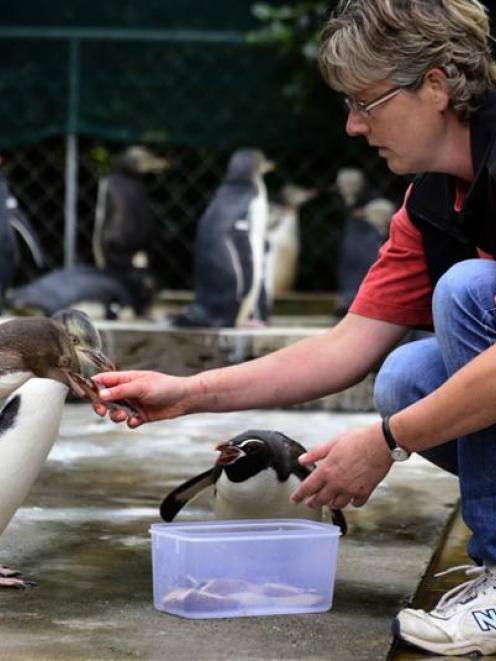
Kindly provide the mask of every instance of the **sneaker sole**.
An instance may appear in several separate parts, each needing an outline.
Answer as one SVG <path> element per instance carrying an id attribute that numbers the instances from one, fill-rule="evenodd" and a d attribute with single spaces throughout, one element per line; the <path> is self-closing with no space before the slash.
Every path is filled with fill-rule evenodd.
<path id="1" fill-rule="evenodd" d="M 486 650 L 484 645 L 475 645 L 472 643 L 460 641 L 455 643 L 447 644 L 426 643 L 407 634 L 403 634 L 400 629 L 400 624 L 398 618 L 394 618 L 392 625 L 392 633 L 394 637 L 418 648 L 424 650 L 447 656 L 453 656 L 470 655 L 479 656 L 492 655 L 496 653 L 496 647 L 493 642 Z"/>

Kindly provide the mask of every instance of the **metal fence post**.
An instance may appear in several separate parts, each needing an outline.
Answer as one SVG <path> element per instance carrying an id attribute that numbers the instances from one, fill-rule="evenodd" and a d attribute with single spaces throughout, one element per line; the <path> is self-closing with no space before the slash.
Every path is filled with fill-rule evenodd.
<path id="1" fill-rule="evenodd" d="M 71 39 L 69 43 L 68 92 L 67 125 L 65 169 L 65 199 L 64 203 L 65 211 L 64 252 L 64 266 L 68 268 L 75 265 L 77 251 L 77 207 L 78 185 L 78 161 L 79 157 L 78 148 L 77 123 L 78 119 L 79 87 L 79 40 Z"/>

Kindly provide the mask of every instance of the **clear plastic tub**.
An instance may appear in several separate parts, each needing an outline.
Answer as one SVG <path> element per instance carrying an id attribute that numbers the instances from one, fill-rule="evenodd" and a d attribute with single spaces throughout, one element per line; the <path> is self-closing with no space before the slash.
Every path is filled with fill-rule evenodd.
<path id="1" fill-rule="evenodd" d="M 257 519 L 151 525 L 154 605 L 158 610 L 188 618 L 214 618 L 320 612 L 331 609 L 340 532 L 338 526 L 301 519 Z"/>

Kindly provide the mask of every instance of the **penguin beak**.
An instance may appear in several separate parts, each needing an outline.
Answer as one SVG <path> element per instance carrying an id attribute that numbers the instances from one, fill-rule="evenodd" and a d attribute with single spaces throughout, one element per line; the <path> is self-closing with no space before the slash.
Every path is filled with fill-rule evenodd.
<path id="1" fill-rule="evenodd" d="M 102 352 L 88 349 L 85 349 L 78 352 L 81 365 L 81 371 L 85 373 L 85 368 L 89 368 L 93 367 L 96 371 L 115 371 L 117 366 L 108 358 Z"/>
<path id="2" fill-rule="evenodd" d="M 83 399 L 87 399 L 93 402 L 98 401 L 99 397 L 99 389 L 97 384 L 90 379 L 83 376 L 75 372 L 71 372 L 67 371 L 67 378 L 72 389 L 76 395 Z"/>
<path id="3" fill-rule="evenodd" d="M 246 454 L 242 449 L 237 446 L 233 446 L 228 442 L 222 442 L 217 445 L 215 449 L 220 452 L 220 454 L 217 460 L 217 464 L 222 466 L 227 465 L 233 463 L 239 459 L 243 456 L 246 456 Z"/>
<path id="4" fill-rule="evenodd" d="M 276 166 L 275 162 L 271 161 L 272 160 L 265 159 L 261 165 L 260 169 L 262 174 L 265 174 L 272 171 L 276 168 Z"/>

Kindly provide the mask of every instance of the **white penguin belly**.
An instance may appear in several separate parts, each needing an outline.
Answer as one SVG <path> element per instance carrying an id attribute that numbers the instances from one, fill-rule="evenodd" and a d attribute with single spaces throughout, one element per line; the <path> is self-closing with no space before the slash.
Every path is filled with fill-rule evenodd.
<path id="1" fill-rule="evenodd" d="M 58 435 L 64 404 L 68 389 L 64 384 L 48 379 L 31 378 L 14 393 L 7 403 L 16 397 L 20 398 L 18 411 L 10 425 L 4 408 L 0 413 L 0 534 L 5 529 L 18 508 L 24 501 L 38 475 L 49 452 Z"/>
<path id="2" fill-rule="evenodd" d="M 0 377 L 0 399 L 3 399 L 7 397 L 16 390 L 29 379 L 33 377 L 33 373 L 28 371 L 18 371 L 1 374 Z"/>
<path id="3" fill-rule="evenodd" d="M 251 202 L 248 215 L 249 233 L 249 239 L 251 247 L 252 257 L 252 282 L 250 288 L 241 303 L 236 320 L 235 325 L 239 326 L 246 322 L 254 312 L 256 307 L 263 283 L 263 271 L 266 231 L 268 219 L 268 204 L 266 188 L 260 177 L 257 181 L 258 194 L 255 199 Z"/>
<path id="4" fill-rule="evenodd" d="M 302 504 L 294 504 L 289 497 L 302 482 L 293 474 L 284 482 L 279 481 L 274 469 L 267 469 L 242 482 L 236 483 L 229 481 L 225 473 L 222 473 L 216 484 L 215 511 L 216 519 L 268 518 L 303 518 L 321 521 L 322 514 L 321 509 L 313 510 Z"/>

